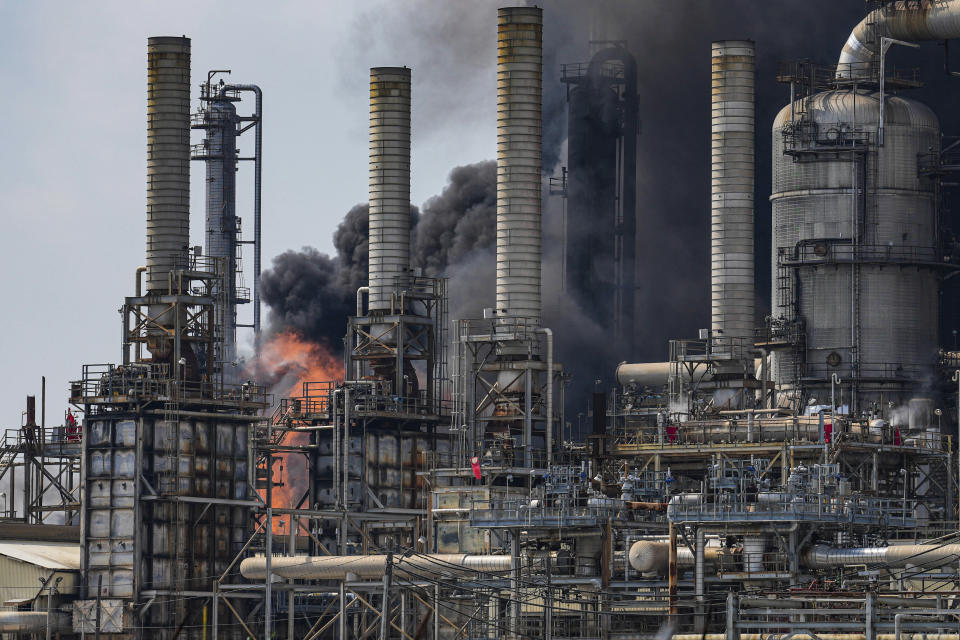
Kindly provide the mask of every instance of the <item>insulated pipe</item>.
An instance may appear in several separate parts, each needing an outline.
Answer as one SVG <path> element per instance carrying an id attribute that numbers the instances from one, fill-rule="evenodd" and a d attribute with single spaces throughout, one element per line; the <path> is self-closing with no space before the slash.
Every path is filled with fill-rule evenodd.
<path id="1" fill-rule="evenodd" d="M 807 549 L 802 556 L 803 565 L 810 569 L 826 569 L 854 565 L 879 565 L 891 568 L 899 568 L 911 565 L 942 565 L 960 561 L 960 544 L 943 545 L 929 544 L 925 545 L 897 545 L 886 547 L 862 548 L 835 548 L 819 545 Z M 664 575 L 668 567 L 669 543 L 651 540 L 642 540 L 633 544 L 629 551 L 630 567 L 639 572 L 655 571 Z M 696 564 L 694 556 L 687 547 L 678 547 L 678 563 L 680 567 L 690 568 Z M 714 562 L 722 552 L 721 548 L 708 546 L 704 549 L 706 562 Z M 760 562 L 755 558 L 745 558 L 745 561 Z"/>
<path id="2" fill-rule="evenodd" d="M 253 291 L 253 322 L 255 349 L 259 353 L 259 342 L 261 327 L 260 279 L 261 273 L 261 229 L 262 225 L 261 204 L 262 162 L 262 91 L 258 85 L 250 84 L 234 84 L 225 88 L 243 92 L 253 92 L 255 96 L 255 119 L 256 123 L 255 138 L 254 169 L 254 268 Z"/>
<path id="3" fill-rule="evenodd" d="M 924 545 L 896 545 L 885 547 L 847 548 L 836 548 L 820 545 L 809 548 L 804 552 L 802 559 L 805 566 L 812 569 L 824 569 L 854 565 L 876 564 L 886 567 L 903 567 L 909 565 L 941 565 L 960 560 L 960 544 L 939 545 L 934 543 Z"/>
<path id="4" fill-rule="evenodd" d="M 387 555 L 375 555 L 277 557 L 272 559 L 271 573 L 283 578 L 311 580 L 344 579 L 352 573 L 359 579 L 369 579 L 382 578 L 385 572 Z M 427 554 L 409 557 L 394 557 L 392 567 L 393 575 L 408 578 L 415 578 L 420 575 L 433 575 L 451 573 L 472 573 L 505 572 L 511 570 L 511 555 Z M 241 576 L 251 580 L 263 580 L 266 575 L 266 557 L 255 557 L 243 560 L 240 565 Z"/>
<path id="5" fill-rule="evenodd" d="M 534 326 L 539 326 L 541 313 L 541 259 L 542 87 L 542 9 L 537 7 L 508 7 L 498 9 L 497 109 L 497 174 L 496 309 L 502 315 L 522 318 Z"/>
<path id="6" fill-rule="evenodd" d="M 146 242 L 147 294 L 166 293 L 169 273 L 187 267 L 189 238 L 190 154 L 190 80 L 191 40 L 185 37 L 152 37 L 148 39 L 147 144 L 147 235 Z"/>
<path id="7" fill-rule="evenodd" d="M 58 633 L 72 631 L 72 624 L 70 616 L 61 612 L 53 612 L 48 616 L 48 612 L 22 611 L 0 611 L 0 633 L 19 634 L 37 634 L 44 633 L 47 629 L 48 618 L 50 623 L 50 631 Z"/>
<path id="8" fill-rule="evenodd" d="M 696 630 L 703 632 L 706 624 L 705 597 L 705 566 L 706 562 L 705 553 L 705 549 L 706 543 L 704 530 L 701 526 L 696 529 L 695 544 L 695 597 L 697 605 L 697 611 Z"/>
<path id="9" fill-rule="evenodd" d="M 655 362 L 633 363 L 622 362 L 616 368 L 615 375 L 619 385 L 636 384 L 644 386 L 665 386 L 671 373 L 671 362 Z M 684 367 L 684 379 L 689 382 L 689 375 Z"/>
<path id="10" fill-rule="evenodd" d="M 397 278 L 407 273 L 410 267 L 410 200 L 411 70 L 404 67 L 377 67 L 370 69 L 369 126 L 369 288 L 368 307 L 369 311 L 385 311 L 391 309 L 391 297 L 395 290 Z"/>
<path id="11" fill-rule="evenodd" d="M 636 384 L 654 387 L 666 385 L 671 374 L 671 362 L 648 362 L 634 363 L 622 362 L 616 366 L 615 375 L 617 382 L 621 385 Z M 684 382 L 689 382 L 691 378 L 688 368 L 682 367 L 680 373 Z M 697 375 L 696 380 L 704 382 L 712 380 L 712 374 L 706 374 L 702 376 Z M 754 370 L 759 369 L 761 359 L 754 359 Z"/>
<path id="12" fill-rule="evenodd" d="M 363 316 L 363 293 L 370 294 L 370 286 L 362 286 L 357 288 L 356 297 L 356 316 L 359 317 Z M 354 362 L 354 379 L 358 381 L 361 377 L 362 369 L 362 361 L 357 358 Z M 349 345 L 352 347 L 356 347 L 360 345 L 361 335 L 358 333 L 355 338 L 356 342 L 354 345 Z"/>
<path id="13" fill-rule="evenodd" d="M 954 633 L 914 633 L 908 632 L 902 634 L 901 638 L 895 638 L 895 634 L 889 633 L 874 634 L 872 640 L 960 640 L 960 634 Z M 802 631 L 790 633 L 790 640 L 870 640 L 864 633 L 820 633 L 814 634 Z M 676 634 L 671 636 L 671 640 L 728 640 L 729 636 L 723 633 L 703 634 Z M 739 632 L 736 637 L 740 640 L 767 640 L 771 639 L 771 634 L 767 633 L 760 634 L 756 633 L 748 634 Z"/>
<path id="14" fill-rule="evenodd" d="M 746 40 L 726 40 L 712 43 L 711 128 L 711 283 L 712 330 L 715 336 L 752 341 L 754 326 L 754 165 L 755 109 L 755 51 L 753 42 Z"/>
<path id="15" fill-rule="evenodd" d="M 875 79 L 874 69 L 878 66 L 882 36 L 912 42 L 931 40 L 944 40 L 960 37 L 960 0 L 939 0 L 935 2 L 908 3 L 903 1 L 888 3 L 872 11 L 854 28 L 842 49 L 836 74 L 838 78 Z"/>
<path id="16" fill-rule="evenodd" d="M 363 294 L 366 293 L 369 295 L 370 291 L 370 287 L 366 286 L 358 287 L 356 294 L 356 314 L 358 317 L 363 315 Z"/>
<path id="17" fill-rule="evenodd" d="M 552 454 L 553 450 L 553 380 L 554 350 L 553 333 L 551 329 L 547 328 L 541 328 L 537 331 L 545 334 L 547 342 L 547 379 L 546 389 L 547 399 L 545 433 L 545 445 L 547 457 L 547 466 L 552 465 L 553 458 Z"/>

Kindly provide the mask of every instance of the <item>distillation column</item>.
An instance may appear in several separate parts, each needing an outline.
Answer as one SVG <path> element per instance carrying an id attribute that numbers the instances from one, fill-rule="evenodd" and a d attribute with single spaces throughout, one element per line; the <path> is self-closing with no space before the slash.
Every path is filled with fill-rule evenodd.
<path id="1" fill-rule="evenodd" d="M 711 262 L 712 332 L 716 337 L 752 340 L 754 325 L 754 141 L 755 124 L 754 103 L 755 77 L 755 54 L 753 41 L 726 40 L 712 43 L 711 186 Z"/>
<path id="2" fill-rule="evenodd" d="M 510 7 L 498 9 L 497 174 L 496 309 L 499 314 L 523 318 L 534 327 L 539 326 L 541 311 L 541 241 L 542 105 L 542 9 L 535 7 Z"/>
<path id="3" fill-rule="evenodd" d="M 221 316 L 218 320 L 223 328 L 223 346 L 218 358 L 226 381 L 235 382 L 238 376 L 236 346 L 237 316 L 237 252 L 239 233 L 236 211 L 237 127 L 239 122 L 234 104 L 223 94 L 217 99 L 212 99 L 205 108 L 204 123 L 207 133 L 205 149 L 206 183 L 205 255 L 224 259 L 224 277 L 222 283 L 224 290 L 215 292 L 221 303 L 218 310 Z M 211 92 L 217 89 L 209 88 Z"/>

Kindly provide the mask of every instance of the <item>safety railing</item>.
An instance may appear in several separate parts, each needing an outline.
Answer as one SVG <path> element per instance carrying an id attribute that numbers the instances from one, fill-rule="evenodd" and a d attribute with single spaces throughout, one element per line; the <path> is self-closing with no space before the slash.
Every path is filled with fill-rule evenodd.
<path id="1" fill-rule="evenodd" d="M 487 442 L 485 446 L 480 446 L 479 450 L 487 451 L 487 455 L 479 458 L 477 464 L 482 475 L 489 468 L 497 469 L 510 468 L 546 469 L 548 465 L 548 459 L 545 451 L 541 449 L 534 449 L 529 452 L 530 463 L 528 467 L 526 452 L 522 447 L 506 448 L 496 446 Z M 427 467 L 439 469 L 471 469 L 473 465 L 470 460 L 472 455 L 468 453 L 459 453 L 455 451 L 425 451 L 421 453 Z M 555 454 L 554 458 L 560 457 Z"/>
<path id="2" fill-rule="evenodd" d="M 170 366 L 163 364 L 145 364 L 137 363 L 128 365 L 100 364 L 84 364 L 82 378 L 71 382 L 71 402 L 78 404 L 99 404 L 112 401 L 155 400 L 167 401 L 174 399 L 181 401 L 195 399 L 211 399 L 257 406 L 269 406 L 271 397 L 264 387 L 249 382 L 231 385 L 202 381 L 182 380 L 170 375 Z"/>
<path id="3" fill-rule="evenodd" d="M 822 443 L 835 447 L 844 444 L 879 444 L 913 448 L 936 452 L 949 451 L 949 437 L 930 430 L 910 430 L 885 423 L 881 426 L 860 422 L 852 423 L 839 419 L 833 425 L 829 414 L 825 416 L 826 428 L 821 428 L 819 416 L 806 416 L 782 418 L 751 418 L 745 416 L 723 420 L 694 421 L 653 426 L 620 427 L 614 433 L 614 447 L 640 446 L 668 448 L 694 445 L 766 443 L 771 442 L 799 442 Z"/>
<path id="4" fill-rule="evenodd" d="M 628 514 L 639 514 L 653 520 L 664 520 L 663 512 L 653 511 L 628 511 L 623 501 L 604 498 L 582 498 L 551 501 L 549 505 L 538 499 L 519 499 L 503 500 L 475 498 L 471 501 L 470 512 L 471 525 L 488 527 L 505 526 L 537 526 L 552 527 L 559 526 L 592 525 L 612 517 L 628 518 Z"/>
<path id="5" fill-rule="evenodd" d="M 706 339 L 683 339 L 670 341 L 670 358 L 672 362 L 698 362 L 718 360 L 742 359 L 753 350 L 753 340 L 738 337 L 712 336 Z"/>
<path id="6" fill-rule="evenodd" d="M 781 492 L 763 492 L 755 495 L 755 501 L 739 500 L 724 500 L 725 494 L 714 496 L 720 500 L 707 502 L 678 500 L 672 501 L 666 513 L 671 522 L 731 522 L 754 521 L 826 521 L 847 522 L 857 524 L 881 524 L 908 527 L 916 525 L 914 514 L 917 503 L 912 499 L 889 498 L 879 498 L 860 496 L 830 496 Z"/>
<path id="7" fill-rule="evenodd" d="M 791 248 L 783 247 L 778 249 L 778 263 L 787 266 L 799 266 L 846 263 L 909 264 L 935 264 L 939 266 L 943 262 L 934 246 L 876 245 L 852 244 L 847 241 L 809 241 Z"/>

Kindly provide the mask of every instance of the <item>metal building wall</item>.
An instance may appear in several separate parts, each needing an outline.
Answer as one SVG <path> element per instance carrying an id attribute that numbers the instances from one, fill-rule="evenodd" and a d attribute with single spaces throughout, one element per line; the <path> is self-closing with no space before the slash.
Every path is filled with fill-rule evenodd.
<path id="1" fill-rule="evenodd" d="M 53 576 L 54 583 L 59 576 L 63 578 L 58 587 L 59 593 L 65 596 L 72 596 L 76 593 L 77 577 L 77 571 L 60 570 L 48 568 L 6 556 L 0 555 L 0 610 L 7 611 L 16 611 L 19 606 L 3 604 L 15 600 L 30 599 L 37 595 L 41 588 L 41 577 L 45 580 Z"/>
<path id="2" fill-rule="evenodd" d="M 86 590 L 81 597 L 96 598 L 99 584 L 101 597 L 139 602 L 144 592 L 168 594 L 150 607 L 146 619 L 136 622 L 152 629 L 139 637 L 169 637 L 171 620 L 179 622 L 191 613 L 184 598 L 175 595 L 187 591 L 210 591 L 212 580 L 221 574 L 244 543 L 249 532 L 248 508 L 236 503 L 248 500 L 248 455 L 249 427 L 246 422 L 199 420 L 128 415 L 90 420 L 84 445 L 84 489 L 88 498 L 84 503 L 82 548 Z"/>

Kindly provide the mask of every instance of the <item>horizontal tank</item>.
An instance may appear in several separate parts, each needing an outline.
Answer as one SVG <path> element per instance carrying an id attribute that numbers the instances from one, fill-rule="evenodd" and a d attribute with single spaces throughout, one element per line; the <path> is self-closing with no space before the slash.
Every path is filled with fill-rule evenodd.
<path id="1" fill-rule="evenodd" d="M 923 104 L 900 96 L 886 96 L 884 112 L 884 146 L 876 145 L 881 102 L 877 91 L 848 89 L 820 93 L 783 108 L 773 123 L 772 318 L 797 323 L 805 339 L 796 348 L 773 351 L 772 378 L 792 393 L 784 394 L 796 403 L 802 400 L 801 388 L 822 402 L 829 399 L 831 374 L 837 374 L 848 392 L 852 384 L 857 390 L 852 401 L 854 410 L 876 400 L 906 402 L 914 388 L 932 373 L 937 351 L 938 271 L 935 184 L 919 172 L 922 157 L 939 152 L 940 128 L 935 114 Z"/>

